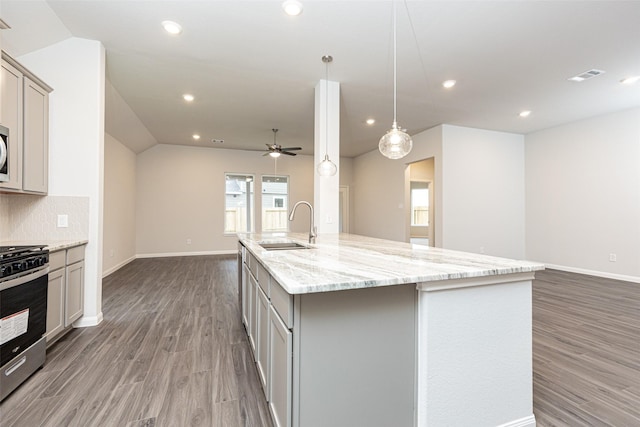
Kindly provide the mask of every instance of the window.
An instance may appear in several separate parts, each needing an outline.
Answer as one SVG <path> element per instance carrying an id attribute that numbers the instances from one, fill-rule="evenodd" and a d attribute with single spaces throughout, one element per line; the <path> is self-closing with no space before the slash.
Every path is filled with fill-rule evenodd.
<path id="1" fill-rule="evenodd" d="M 232 174 L 227 173 L 225 176 L 225 184 L 226 188 L 225 195 L 225 216 L 224 233 L 252 232 L 254 227 L 254 203 L 253 199 L 254 193 L 254 175 Z"/>
<path id="2" fill-rule="evenodd" d="M 429 190 L 427 182 L 411 181 L 411 226 L 429 226 Z"/>
<path id="3" fill-rule="evenodd" d="M 262 232 L 288 231 L 289 227 L 288 214 L 288 176 L 270 176 L 266 175 L 262 177 Z"/>

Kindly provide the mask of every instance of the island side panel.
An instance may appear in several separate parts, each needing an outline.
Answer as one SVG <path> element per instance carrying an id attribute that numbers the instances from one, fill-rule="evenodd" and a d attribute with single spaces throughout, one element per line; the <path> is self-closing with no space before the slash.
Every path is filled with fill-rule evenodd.
<path id="1" fill-rule="evenodd" d="M 519 275 L 512 281 L 496 284 L 486 284 L 492 280 L 503 281 L 498 277 L 465 280 L 465 287 L 455 287 L 453 282 L 440 282 L 453 288 L 437 290 L 437 283 L 419 284 L 418 331 L 419 348 L 418 363 L 418 426 L 502 426 L 535 427 L 532 403 L 532 288 L 530 279 L 514 280 L 523 277 Z"/>
<path id="2" fill-rule="evenodd" d="M 347 427 L 360 426 L 402 427 L 414 425 L 416 374 L 416 322 L 417 292 L 414 284 L 300 295 L 295 295 L 294 351 L 294 426 L 312 427 L 317 426 Z"/>

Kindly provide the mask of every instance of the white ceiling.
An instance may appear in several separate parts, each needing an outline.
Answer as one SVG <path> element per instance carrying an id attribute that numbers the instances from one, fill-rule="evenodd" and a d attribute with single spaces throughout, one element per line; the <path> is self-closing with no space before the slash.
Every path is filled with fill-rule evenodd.
<path id="1" fill-rule="evenodd" d="M 329 69 L 329 79 L 341 82 L 341 155 L 351 157 L 373 150 L 392 121 L 392 1 L 349 1 L 303 0 L 304 12 L 298 17 L 285 16 L 278 0 L 234 1 L 1 0 L 0 15 L 13 29 L 3 31 L 3 45 L 14 57 L 73 36 L 101 40 L 107 51 L 107 78 L 159 143 L 212 146 L 211 138 L 226 140 L 215 147 L 262 150 L 272 139 L 271 128 L 279 128 L 278 142 L 284 146 L 302 146 L 305 154 L 313 153 L 314 87 L 326 75 L 321 56 L 329 54 L 335 58 Z M 640 84 L 626 86 L 619 83 L 622 78 L 640 73 L 640 1 L 408 1 L 398 4 L 398 123 L 412 134 L 443 123 L 519 133 L 526 133 L 597 115 L 640 106 Z M 594 67 L 607 73 L 579 84 L 566 79 Z M 169 19 L 179 22 L 185 31 L 179 36 L 166 35 L 159 22 Z M 459 82 L 452 90 L 442 89 L 441 82 L 453 78 Z M 188 91 L 197 98 L 190 106 L 180 96 Z M 522 110 L 533 110 L 525 120 L 517 114 Z M 371 116 L 378 121 L 373 127 L 363 123 Z M 198 143 L 190 138 L 195 131 L 203 137 Z"/>

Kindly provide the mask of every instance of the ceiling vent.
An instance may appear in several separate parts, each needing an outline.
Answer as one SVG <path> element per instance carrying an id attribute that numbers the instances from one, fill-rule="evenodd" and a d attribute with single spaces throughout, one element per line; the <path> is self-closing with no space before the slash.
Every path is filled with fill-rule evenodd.
<path id="1" fill-rule="evenodd" d="M 577 82 L 581 82 L 592 78 L 602 74 L 606 72 L 602 70 L 593 69 L 586 71 L 570 78 L 568 80 Z"/>

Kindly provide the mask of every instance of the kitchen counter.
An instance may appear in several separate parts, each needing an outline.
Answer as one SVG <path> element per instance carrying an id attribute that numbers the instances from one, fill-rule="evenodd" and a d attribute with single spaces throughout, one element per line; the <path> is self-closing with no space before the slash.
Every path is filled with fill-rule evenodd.
<path id="1" fill-rule="evenodd" d="M 307 235 L 299 233 L 239 234 L 242 256 L 240 281 L 242 314 L 267 400 L 276 425 L 303 427 L 327 425 L 408 426 L 473 425 L 477 426 L 536 427 L 532 403 L 532 283 L 535 272 L 544 268 L 541 264 L 429 247 L 346 234 L 319 235 L 315 244 L 308 244 Z M 311 247 L 307 249 L 265 250 L 259 243 L 292 242 Z"/>
<path id="2" fill-rule="evenodd" d="M 473 278 L 539 271 L 545 267 L 541 264 L 449 250 L 348 234 L 319 235 L 316 244 L 308 244 L 307 235 L 300 233 L 279 234 L 238 234 L 239 239 L 289 294 L 299 294 L 345 290 L 413 283 L 425 283 L 446 280 Z M 275 242 L 293 241 L 311 247 L 310 249 L 280 250 L 267 250 L 261 247 L 258 242 Z"/>
<path id="3" fill-rule="evenodd" d="M 4 241 L 0 242 L 0 246 L 12 246 L 35 245 L 44 245 L 52 252 L 77 246 L 83 245 L 88 243 L 88 240 L 84 239 L 55 240 L 39 239 L 39 240 L 11 241 Z"/>

